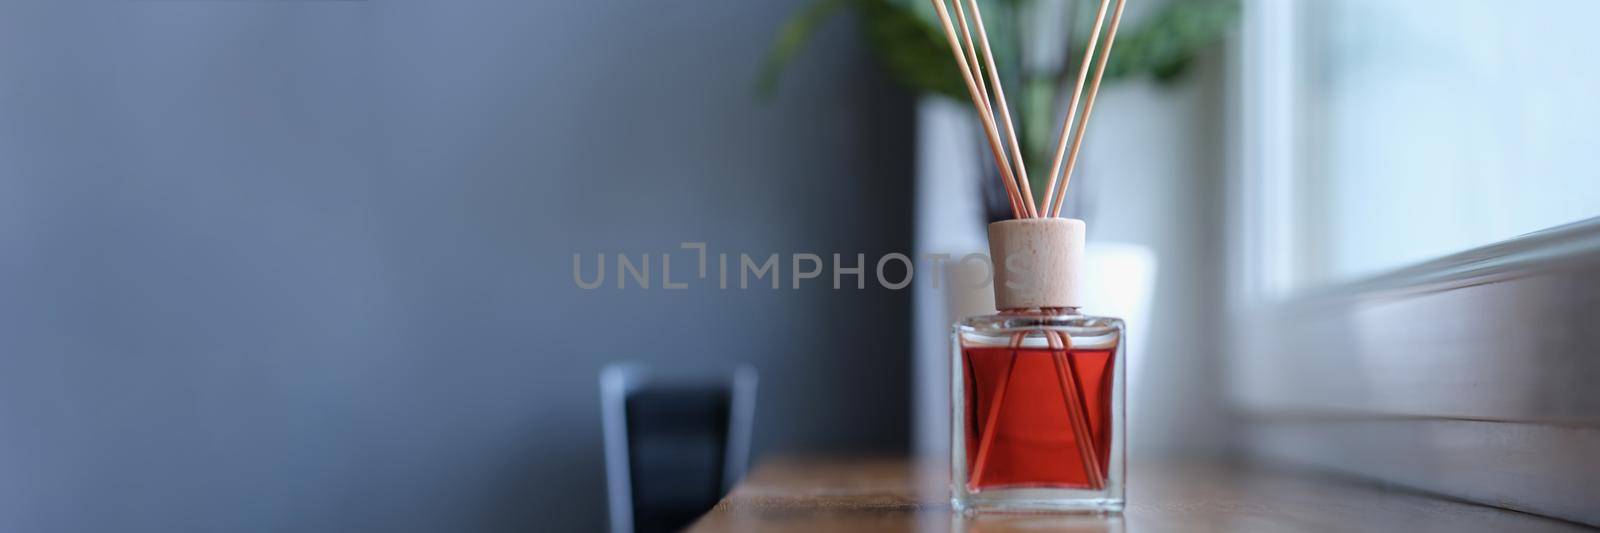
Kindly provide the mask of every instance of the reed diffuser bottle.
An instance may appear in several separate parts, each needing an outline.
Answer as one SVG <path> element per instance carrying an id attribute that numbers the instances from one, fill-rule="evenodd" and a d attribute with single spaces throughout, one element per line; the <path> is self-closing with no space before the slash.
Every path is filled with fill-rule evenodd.
<path id="1" fill-rule="evenodd" d="M 999 313 L 967 318 L 955 325 L 952 340 L 952 504 L 963 510 L 1042 510 L 1115 512 L 1123 508 L 1124 448 L 1124 326 L 1121 320 L 1081 314 L 1078 273 L 1083 257 L 1084 223 L 1071 218 L 1035 218 L 999 221 L 989 226 L 990 249 L 995 265 L 993 284 Z"/>
<path id="2" fill-rule="evenodd" d="M 997 314 L 968 318 L 955 325 L 952 340 L 952 505 L 959 510 L 1120 512 L 1124 505 L 1124 389 L 1125 385 L 1124 326 L 1119 319 L 1087 316 L 1079 312 L 1085 229 L 1082 220 L 1061 218 L 1061 209 L 1126 1 L 1101 0 L 1058 141 L 1043 204 L 1036 204 L 977 0 L 936 0 L 932 1 L 1010 200 L 1013 219 L 992 223 L 988 229 Z M 1111 14 L 1104 47 L 1094 56 L 1109 10 Z M 1091 82 L 1085 86 L 1091 64 L 1098 65 Z"/>

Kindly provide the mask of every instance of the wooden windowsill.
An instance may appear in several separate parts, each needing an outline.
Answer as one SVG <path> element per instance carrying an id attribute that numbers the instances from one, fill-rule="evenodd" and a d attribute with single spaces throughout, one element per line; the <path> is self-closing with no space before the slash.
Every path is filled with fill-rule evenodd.
<path id="1" fill-rule="evenodd" d="M 1586 531 L 1582 526 L 1542 517 L 1306 474 L 1219 464 L 1167 464 L 1130 466 L 1128 506 L 1122 516 L 1026 515 L 986 515 L 967 517 L 951 512 L 946 485 L 948 477 L 943 464 L 921 464 L 899 459 L 816 459 L 782 458 L 761 463 L 734 491 L 692 527 L 692 532 L 747 531 L 982 531 L 1039 530 L 1098 532 L 1195 531 L 1270 532 L 1293 531 L 1443 531 Z"/>

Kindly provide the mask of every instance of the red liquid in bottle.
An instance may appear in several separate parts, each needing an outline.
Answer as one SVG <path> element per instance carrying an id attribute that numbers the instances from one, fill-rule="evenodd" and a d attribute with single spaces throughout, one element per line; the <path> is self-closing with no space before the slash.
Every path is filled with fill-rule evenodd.
<path id="1" fill-rule="evenodd" d="M 1038 347 L 1018 348 L 985 346 L 963 349 L 965 380 L 965 431 L 968 491 L 977 492 L 985 489 L 1029 487 L 1095 489 L 1102 488 L 1110 461 L 1114 349 L 1075 350 Z"/>

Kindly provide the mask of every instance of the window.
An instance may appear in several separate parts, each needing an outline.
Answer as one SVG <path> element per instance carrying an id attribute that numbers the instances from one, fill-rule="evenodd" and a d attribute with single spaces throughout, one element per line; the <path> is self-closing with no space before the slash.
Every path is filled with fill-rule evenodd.
<path id="1" fill-rule="evenodd" d="M 1544 0 L 1528 3 L 1481 0 L 1319 0 L 1294 2 L 1260 1 L 1247 10 L 1244 79 L 1245 143 L 1247 204 L 1263 212 L 1244 227 L 1271 226 L 1253 239 L 1267 275 L 1268 292 L 1292 291 L 1357 279 L 1532 232 L 1600 215 L 1600 58 L 1599 3 L 1587 0 Z"/>

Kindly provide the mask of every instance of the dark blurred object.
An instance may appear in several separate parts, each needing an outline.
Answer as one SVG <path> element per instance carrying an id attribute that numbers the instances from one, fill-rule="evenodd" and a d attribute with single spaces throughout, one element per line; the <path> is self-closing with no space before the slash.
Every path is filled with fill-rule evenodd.
<path id="1" fill-rule="evenodd" d="M 612 533 L 677 531 L 685 527 L 709 509 L 742 477 L 747 465 L 757 379 L 754 369 L 745 364 L 724 378 L 690 378 L 657 376 L 642 366 L 624 364 L 605 367 L 600 378 L 604 424 L 611 529 Z"/>

